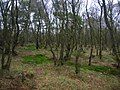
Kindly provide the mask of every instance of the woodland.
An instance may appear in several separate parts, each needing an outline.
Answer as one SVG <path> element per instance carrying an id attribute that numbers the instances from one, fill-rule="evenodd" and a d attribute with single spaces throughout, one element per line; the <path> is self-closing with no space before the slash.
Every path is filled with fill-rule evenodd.
<path id="1" fill-rule="evenodd" d="M 0 0 L 0 90 L 120 90 L 120 0 Z"/>

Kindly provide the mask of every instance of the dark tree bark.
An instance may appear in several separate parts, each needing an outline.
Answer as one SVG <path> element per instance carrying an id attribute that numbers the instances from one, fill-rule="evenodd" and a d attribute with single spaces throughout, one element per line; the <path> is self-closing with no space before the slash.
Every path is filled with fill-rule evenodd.
<path id="1" fill-rule="evenodd" d="M 90 67 L 92 58 L 93 54 L 92 56 L 93 50 L 93 36 L 92 32 L 93 34 L 93 29 L 91 24 L 89 14 L 87 9 L 88 1 L 89 0 L 87 0 L 86 9 L 87 16 L 88 18 L 88 22 L 90 29 L 90 42 L 91 40 L 90 45 L 90 49 L 91 47 L 90 51 L 89 62 L 88 64 Z"/>
<path id="2" fill-rule="evenodd" d="M 98 0 L 98 2 L 100 6 L 101 10 L 100 17 L 99 21 L 100 23 L 99 27 L 100 25 L 99 30 L 99 37 L 100 41 L 99 46 L 99 58 L 102 59 L 102 17 L 103 11 L 103 7 L 100 3 L 100 1 Z"/>

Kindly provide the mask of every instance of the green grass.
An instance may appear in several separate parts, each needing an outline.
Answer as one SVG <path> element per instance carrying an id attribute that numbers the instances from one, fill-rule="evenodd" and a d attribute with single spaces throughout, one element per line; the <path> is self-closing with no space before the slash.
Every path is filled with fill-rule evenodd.
<path id="1" fill-rule="evenodd" d="M 46 64 L 51 62 L 46 56 L 39 54 L 35 55 L 31 56 L 32 55 L 28 56 L 24 56 L 23 59 L 23 63 L 37 64 Z"/>
<path id="2" fill-rule="evenodd" d="M 98 72 L 101 72 L 102 74 L 106 74 L 109 75 L 107 74 L 114 75 L 120 75 L 120 71 L 118 69 L 107 66 L 103 66 L 93 65 L 89 66 L 84 64 L 85 65 L 80 65 L 80 64 L 77 66 L 86 71 L 87 70 Z M 67 65 L 70 66 L 74 66 L 76 65 L 72 62 L 67 62 Z"/>

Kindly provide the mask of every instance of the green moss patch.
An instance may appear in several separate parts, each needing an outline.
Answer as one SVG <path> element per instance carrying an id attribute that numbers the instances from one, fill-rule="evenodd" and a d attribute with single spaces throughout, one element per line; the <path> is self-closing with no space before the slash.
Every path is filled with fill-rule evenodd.
<path id="1" fill-rule="evenodd" d="M 33 55 L 28 56 L 24 56 L 23 59 L 23 63 L 37 64 L 41 64 L 50 63 L 51 62 L 45 55 L 37 54 L 35 55 L 31 56 Z"/>

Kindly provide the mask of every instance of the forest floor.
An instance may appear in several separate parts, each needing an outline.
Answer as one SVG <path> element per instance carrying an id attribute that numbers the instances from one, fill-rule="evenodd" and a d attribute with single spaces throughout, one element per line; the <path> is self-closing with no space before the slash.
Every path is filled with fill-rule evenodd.
<path id="1" fill-rule="evenodd" d="M 33 45 L 29 45 L 27 46 L 18 48 L 18 56 L 13 57 L 11 68 L 9 74 L 8 72 L 4 72 L 4 74 L 1 78 L 0 76 L 0 90 L 120 90 L 120 70 L 118 70 L 114 67 L 111 65 L 115 63 L 114 58 L 110 55 L 105 53 L 101 61 L 98 57 L 94 57 L 93 62 L 92 60 L 92 65 L 90 66 L 87 65 L 88 61 L 88 57 L 89 53 L 87 52 L 81 55 L 79 62 L 80 61 L 81 63 L 80 68 L 80 72 L 77 76 L 75 73 L 74 62 L 74 57 L 72 57 L 72 59 L 66 62 L 65 65 L 61 66 L 54 66 L 53 61 L 49 58 L 52 58 L 52 56 L 49 50 L 42 49 L 36 50 L 35 51 L 35 47 Z"/>

